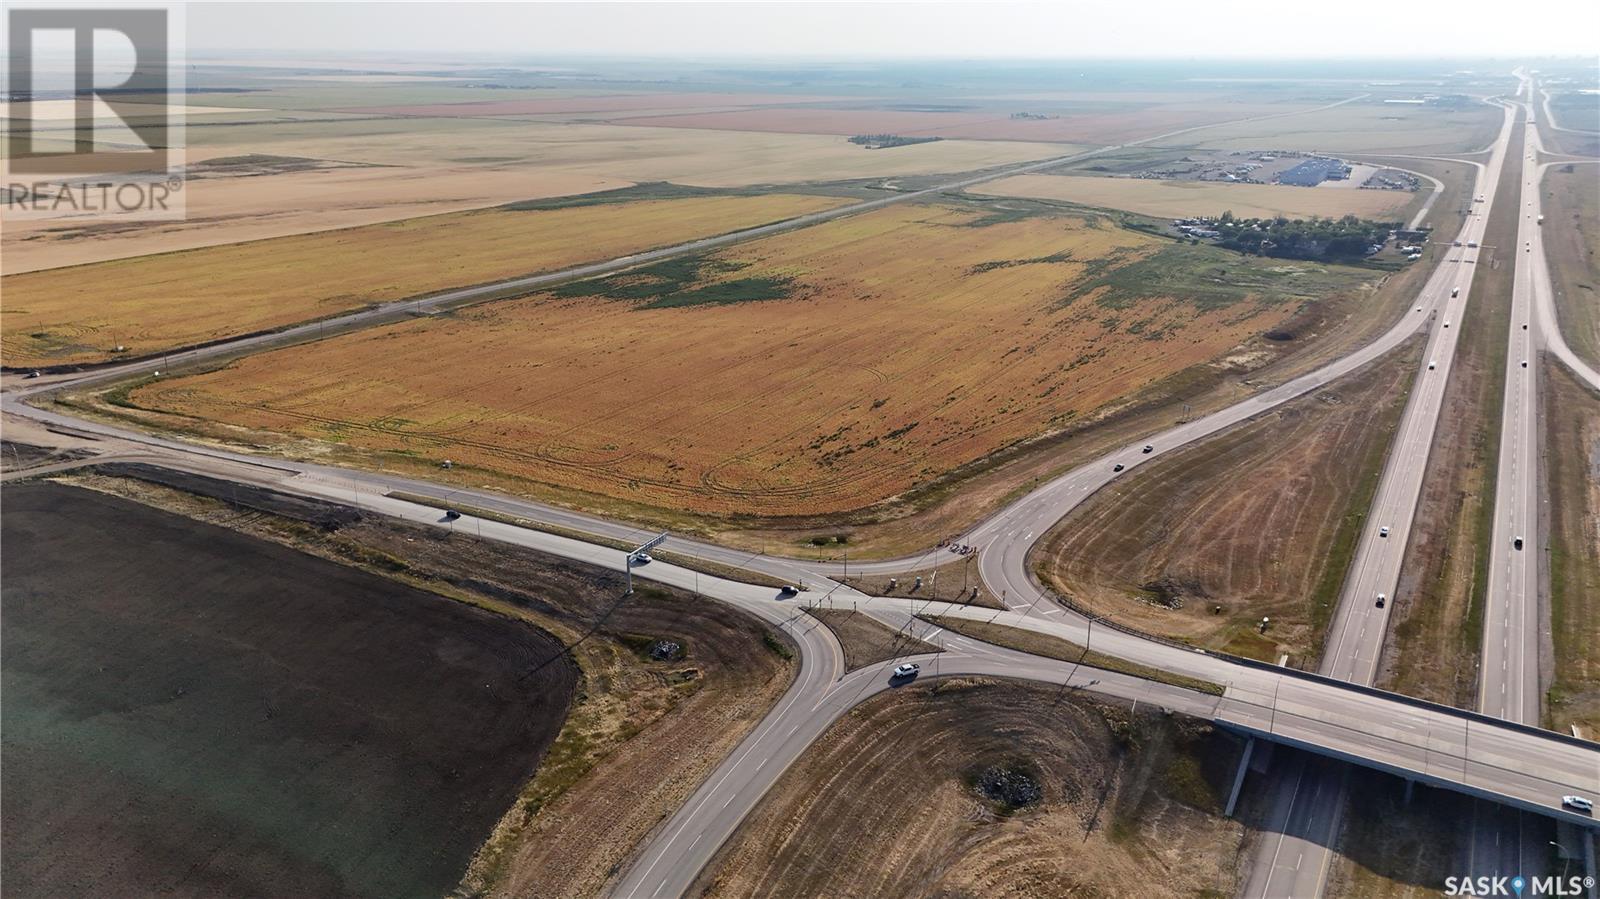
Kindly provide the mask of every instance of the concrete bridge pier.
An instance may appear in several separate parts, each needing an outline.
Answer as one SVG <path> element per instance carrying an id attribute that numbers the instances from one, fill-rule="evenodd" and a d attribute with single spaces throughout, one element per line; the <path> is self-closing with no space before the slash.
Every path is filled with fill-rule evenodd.
<path id="1" fill-rule="evenodd" d="M 1256 742 L 1255 737 L 1249 737 L 1237 768 L 1235 779 L 1226 805 L 1225 816 L 1231 818 L 1234 814 L 1237 802 L 1247 770 L 1248 770 Z"/>

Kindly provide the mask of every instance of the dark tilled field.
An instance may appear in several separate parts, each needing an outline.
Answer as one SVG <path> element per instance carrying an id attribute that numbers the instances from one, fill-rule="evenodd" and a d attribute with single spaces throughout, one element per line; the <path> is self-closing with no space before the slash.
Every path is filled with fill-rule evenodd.
<path id="1" fill-rule="evenodd" d="M 3 693 L 3 878 L 7 895 L 297 895 L 439 896 L 448 893 L 561 727 L 578 673 L 552 638 L 530 627 L 257 539 L 98 493 L 39 483 L 4 490 Z"/>

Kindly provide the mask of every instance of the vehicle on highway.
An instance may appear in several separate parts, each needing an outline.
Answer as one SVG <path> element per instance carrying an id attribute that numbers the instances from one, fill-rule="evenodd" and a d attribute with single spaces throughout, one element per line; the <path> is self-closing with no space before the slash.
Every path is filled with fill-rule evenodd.
<path id="1" fill-rule="evenodd" d="M 1113 466 L 1113 472 L 1120 472 L 1125 469 L 1125 465 L 1121 463 L 1118 463 Z"/>
<path id="2" fill-rule="evenodd" d="M 1527 368 L 1528 364 L 1527 360 L 1522 360 L 1521 363 L 1521 367 L 1523 368 Z"/>
<path id="3" fill-rule="evenodd" d="M 1390 533 L 1390 526 L 1381 526 L 1379 532 L 1379 536 L 1383 538 L 1387 538 Z"/>
<path id="4" fill-rule="evenodd" d="M 796 596 L 800 591 L 798 586 L 790 584 L 785 584 L 780 589 L 780 594 L 784 596 Z"/>
<path id="5" fill-rule="evenodd" d="M 1593 812 L 1593 802 L 1587 798 L 1575 795 L 1564 795 L 1562 798 L 1562 806 L 1585 812 Z"/>
<path id="6" fill-rule="evenodd" d="M 1524 542 L 1523 537 L 1518 536 L 1513 538 L 1513 545 L 1515 549 L 1520 550 L 1523 548 Z"/>
<path id="7" fill-rule="evenodd" d="M 1142 452 L 1146 454 L 1153 452 L 1153 445 L 1147 444 L 1143 447 Z"/>
<path id="8" fill-rule="evenodd" d="M 920 666 L 915 663 L 903 663 L 895 668 L 892 674 L 892 678 L 898 679 L 915 677 L 920 670 Z"/>
<path id="9" fill-rule="evenodd" d="M 1429 370 L 1434 370 L 1437 364 L 1436 360 L 1430 360 L 1428 367 Z"/>
<path id="10" fill-rule="evenodd" d="M 1523 322 L 1522 326 L 1522 330 L 1528 330 L 1528 324 Z"/>
<path id="11" fill-rule="evenodd" d="M 459 511 L 452 509 L 447 509 L 444 514 L 444 519 L 452 521 L 456 520 L 461 517 L 461 513 Z"/>
<path id="12" fill-rule="evenodd" d="M 25 375 L 25 379 L 35 379 L 41 377 L 41 372 L 37 370 L 32 370 L 27 374 Z"/>
<path id="13" fill-rule="evenodd" d="M 1447 328 L 1451 325 L 1449 320 L 1445 320 L 1443 324 L 1443 327 Z"/>
<path id="14" fill-rule="evenodd" d="M 1386 594 L 1382 593 L 1378 593 L 1376 597 L 1375 604 L 1376 608 L 1384 608 L 1386 604 Z"/>
<path id="15" fill-rule="evenodd" d="M 1458 297 L 1460 288 L 1457 287 L 1452 289 L 1451 296 L 1453 298 Z"/>
<path id="16" fill-rule="evenodd" d="M 653 562 L 653 558 L 648 552 L 640 552 L 634 555 L 633 560 L 634 564 L 647 564 Z"/>

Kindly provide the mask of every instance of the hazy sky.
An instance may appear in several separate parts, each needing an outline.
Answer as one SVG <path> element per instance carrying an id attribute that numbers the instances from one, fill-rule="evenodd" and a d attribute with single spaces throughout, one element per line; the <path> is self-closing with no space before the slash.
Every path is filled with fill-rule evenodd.
<path id="1" fill-rule="evenodd" d="M 331 51 L 435 50 L 447 53 L 603 55 L 626 56 L 1074 58 L 1097 57 L 1286 57 L 1546 55 L 1600 53 L 1600 4 L 1590 0 L 1473 0 L 1372 3 L 1303 0 L 1076 0 L 1056 3 L 890 2 L 792 3 L 195 3 L 188 7 L 189 50 L 236 49 Z"/>

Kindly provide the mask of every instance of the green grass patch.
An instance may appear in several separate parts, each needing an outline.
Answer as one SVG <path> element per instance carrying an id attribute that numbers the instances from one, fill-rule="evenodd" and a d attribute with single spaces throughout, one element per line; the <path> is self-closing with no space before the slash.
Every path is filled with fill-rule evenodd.
<path id="1" fill-rule="evenodd" d="M 1097 304 L 1105 308 L 1123 310 L 1154 297 L 1172 297 L 1187 301 L 1202 311 L 1226 308 L 1247 299 L 1273 305 L 1290 300 L 1308 300 L 1353 288 L 1374 275 L 1352 267 L 1276 259 L 1253 258 L 1207 246 L 1172 243 L 1143 258 L 1130 259 L 1131 254 L 1112 255 L 1100 261 L 1099 271 L 1093 271 L 1057 304 L 1065 308 L 1083 296 L 1094 294 Z"/>
<path id="2" fill-rule="evenodd" d="M 554 295 L 565 298 L 598 297 L 615 300 L 641 302 L 637 309 L 655 309 L 710 305 L 721 305 L 787 298 L 795 281 L 790 277 L 760 276 L 722 280 L 719 276 L 735 273 L 748 267 L 748 263 L 717 259 L 706 256 L 684 256 L 670 259 L 610 276 L 565 284 L 550 290 Z"/>
<path id="3" fill-rule="evenodd" d="M 641 183 L 627 187 L 572 196 L 544 198 L 518 201 L 502 205 L 499 209 L 510 211 L 540 211 L 617 204 L 637 201 L 722 196 L 751 196 L 755 192 L 687 186 L 662 181 Z"/>

